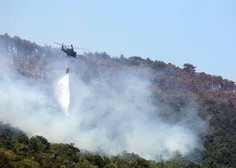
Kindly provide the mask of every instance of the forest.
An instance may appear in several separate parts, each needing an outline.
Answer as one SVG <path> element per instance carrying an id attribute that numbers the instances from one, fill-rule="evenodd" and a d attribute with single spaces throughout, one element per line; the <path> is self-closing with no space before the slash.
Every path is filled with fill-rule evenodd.
<path id="1" fill-rule="evenodd" d="M 135 73 L 141 78 L 149 80 L 153 104 L 162 106 L 164 110 L 160 110 L 159 114 L 163 121 L 174 124 L 180 123 L 185 112 L 185 107 L 191 104 L 190 100 L 194 100 L 197 105 L 197 110 L 198 114 L 208 125 L 205 131 L 199 132 L 200 139 L 203 141 L 202 147 L 195 149 L 188 155 L 184 156 L 178 153 L 170 159 L 149 160 L 142 157 L 135 153 L 124 151 L 117 155 L 110 155 L 105 153 L 93 152 L 83 149 L 79 149 L 73 142 L 69 143 L 57 143 L 49 142 L 44 135 L 29 135 L 19 128 L 13 126 L 8 123 L 0 116 L 0 167 L 67 167 L 90 168 L 100 167 L 111 168 L 165 168 L 180 167 L 184 168 L 191 167 L 203 168 L 207 167 L 218 168 L 232 168 L 236 166 L 236 86 L 234 81 L 224 79 L 220 76 L 216 76 L 197 71 L 194 65 L 187 63 L 180 67 L 158 60 L 154 61 L 148 58 L 144 58 L 137 56 L 126 57 L 122 55 L 114 58 L 105 52 L 90 52 L 78 55 L 76 60 L 70 63 L 73 70 L 80 69 L 80 71 L 74 73 L 87 83 L 101 82 L 105 78 L 107 70 L 109 75 L 118 76 L 121 69 L 126 70 L 134 68 L 139 68 Z M 56 61 L 64 58 L 64 53 L 60 51 L 60 48 L 54 48 L 50 46 L 40 46 L 34 43 L 16 36 L 11 38 L 8 34 L 0 35 L 0 54 L 12 58 L 11 67 L 19 76 L 35 81 L 49 81 L 51 68 Z"/>

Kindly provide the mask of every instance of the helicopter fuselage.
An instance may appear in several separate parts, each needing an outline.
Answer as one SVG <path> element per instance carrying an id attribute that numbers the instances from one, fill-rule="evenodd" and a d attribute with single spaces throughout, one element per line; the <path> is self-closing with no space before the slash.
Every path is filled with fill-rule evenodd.
<path id="1" fill-rule="evenodd" d="M 63 51 L 68 55 L 66 56 L 76 57 L 77 55 L 78 54 L 74 51 L 73 47 L 71 48 L 64 48 L 62 44 L 62 51 Z"/>

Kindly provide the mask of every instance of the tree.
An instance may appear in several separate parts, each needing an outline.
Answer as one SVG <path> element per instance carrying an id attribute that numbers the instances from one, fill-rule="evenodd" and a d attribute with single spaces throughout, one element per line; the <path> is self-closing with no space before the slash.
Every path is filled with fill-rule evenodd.
<path id="1" fill-rule="evenodd" d="M 10 167 L 10 163 L 9 159 L 5 154 L 4 150 L 1 148 L 0 149 L 0 166 L 1 168 L 5 168 Z"/>
<path id="2" fill-rule="evenodd" d="M 34 153 L 35 152 L 46 152 L 44 151 L 49 150 L 50 146 L 50 144 L 47 139 L 42 136 L 33 136 L 35 137 L 31 137 L 29 141 L 29 146 L 30 150 Z"/>
<path id="3" fill-rule="evenodd" d="M 191 74 L 195 74 L 195 70 L 196 72 L 195 68 L 197 68 L 191 64 L 186 63 L 186 64 L 183 65 L 184 68 L 183 69 L 187 72 Z"/>

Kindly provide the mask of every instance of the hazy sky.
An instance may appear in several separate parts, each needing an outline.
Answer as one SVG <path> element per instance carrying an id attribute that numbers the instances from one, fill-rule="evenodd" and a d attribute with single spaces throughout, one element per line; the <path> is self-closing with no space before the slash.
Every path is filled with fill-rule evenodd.
<path id="1" fill-rule="evenodd" d="M 190 63 L 197 67 L 197 72 L 203 72 L 214 75 L 219 75 L 224 78 L 236 81 L 236 9 L 236 0 L 132 0 L 42 0 L 38 1 L 30 0 L 1 0 L 0 11 L 0 34 L 8 33 L 11 36 L 16 36 L 35 42 L 40 45 L 50 45 L 55 46 L 52 41 L 63 42 L 66 44 L 74 44 L 74 46 L 91 49 L 92 51 L 105 52 L 114 57 L 122 54 L 126 57 L 135 56 L 148 57 L 154 60 L 162 61 L 173 64 L 180 67 L 185 63 Z M 82 50 L 77 52 L 83 53 Z"/>

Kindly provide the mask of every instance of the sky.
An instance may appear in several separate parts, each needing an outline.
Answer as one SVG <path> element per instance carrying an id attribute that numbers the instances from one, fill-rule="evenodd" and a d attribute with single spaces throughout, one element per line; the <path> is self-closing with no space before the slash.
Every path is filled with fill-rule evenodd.
<path id="1" fill-rule="evenodd" d="M 236 9 L 236 0 L 150 0 L 146 1 L 142 0 L 121 0 L 117 1 L 107 0 L 42 0 L 38 1 L 28 0 L 1 0 L 0 11 L 0 34 L 8 33 L 11 36 L 18 36 L 24 39 L 29 40 L 43 46 L 46 44 L 55 47 L 59 47 L 54 44 L 53 41 L 66 44 L 72 44 L 77 47 L 85 48 L 89 49 L 93 52 L 105 52 L 114 57 L 118 57 L 122 54 L 126 57 L 137 56 L 170 63 L 182 68 L 184 63 L 189 63 L 196 66 L 196 72 L 204 72 L 208 74 L 219 76 L 236 82 Z M 82 54 L 85 51 L 77 51 Z"/>

